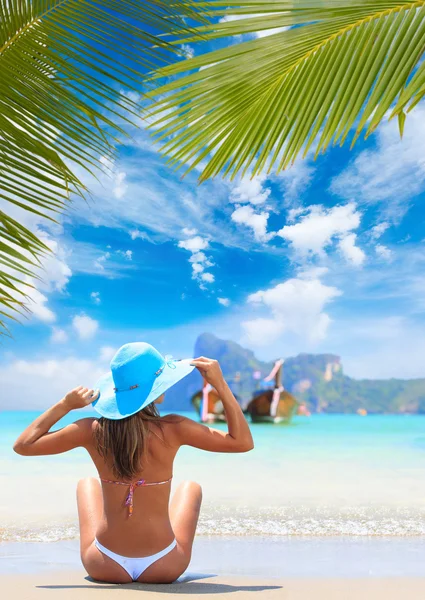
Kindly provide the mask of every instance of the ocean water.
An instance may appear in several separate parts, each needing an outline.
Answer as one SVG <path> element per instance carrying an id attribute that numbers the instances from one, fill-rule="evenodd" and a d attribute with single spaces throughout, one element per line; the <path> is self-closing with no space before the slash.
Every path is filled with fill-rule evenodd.
<path id="1" fill-rule="evenodd" d="M 197 480 L 203 487 L 204 499 L 199 528 L 199 535 L 228 537 L 241 536 L 251 537 L 335 536 L 349 537 L 385 536 L 400 537 L 425 535 L 425 417 L 396 415 L 362 417 L 355 415 L 315 415 L 311 417 L 296 417 L 290 426 L 251 425 L 256 448 L 248 454 L 216 454 L 183 447 L 176 458 L 173 486 L 186 479 Z M 1 412 L 0 420 L 0 541 L 23 542 L 74 540 L 78 534 L 75 489 L 78 478 L 97 475 L 87 453 L 80 449 L 54 457 L 21 457 L 13 453 L 12 444 L 20 432 L 39 413 L 27 412 Z M 68 415 L 58 426 L 91 413 L 81 415 Z"/>

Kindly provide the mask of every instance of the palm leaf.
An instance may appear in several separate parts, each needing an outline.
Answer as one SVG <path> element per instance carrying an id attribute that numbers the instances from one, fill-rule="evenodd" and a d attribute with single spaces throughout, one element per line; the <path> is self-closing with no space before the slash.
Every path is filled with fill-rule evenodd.
<path id="1" fill-rule="evenodd" d="M 189 171 L 205 160 L 201 181 L 221 173 L 234 177 L 239 174 L 286 169 L 301 153 L 304 157 L 314 144 L 316 156 L 333 144 L 344 144 L 349 137 L 353 144 L 360 135 L 373 132 L 392 107 L 392 116 L 397 116 L 402 134 L 406 115 L 425 94 L 425 65 L 421 63 L 425 46 L 425 0 L 361 0 L 237 1 L 228 0 L 205 3 L 206 15 L 215 18 L 213 24 L 198 27 L 195 33 L 187 36 L 182 32 L 180 41 L 195 43 L 201 39 L 208 41 L 236 36 L 232 44 L 185 61 L 157 69 L 151 79 L 161 84 L 150 92 L 153 134 L 161 144 L 161 150 L 169 159 L 169 164 L 179 167 L 184 163 Z M 247 40 L 245 35 L 276 28 L 286 28 L 270 35 Z"/>
<path id="2" fill-rule="evenodd" d="M 196 0 L 146 0 L 142 2 L 129 0 L 0 0 L 0 201 L 2 205 L 0 216 L 0 309 L 0 334 L 5 324 L 4 317 L 23 310 L 26 297 L 24 276 L 33 275 L 42 255 L 49 250 L 29 229 L 21 225 L 9 214 L 7 206 L 15 205 L 43 217 L 53 219 L 67 205 L 71 193 L 85 194 L 84 187 L 69 167 L 70 160 L 88 170 L 97 169 L 100 156 L 114 157 L 114 143 L 124 132 L 123 125 L 140 112 L 138 106 L 120 91 L 141 91 L 143 74 L 154 67 L 167 64 L 178 50 L 163 39 L 178 29 L 186 35 L 194 35 L 184 23 L 205 21 L 196 6 Z"/>

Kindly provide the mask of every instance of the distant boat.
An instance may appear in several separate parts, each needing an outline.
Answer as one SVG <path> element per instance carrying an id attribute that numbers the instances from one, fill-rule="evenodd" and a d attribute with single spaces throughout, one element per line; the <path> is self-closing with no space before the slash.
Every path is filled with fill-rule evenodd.
<path id="1" fill-rule="evenodd" d="M 302 403 L 298 405 L 298 407 L 296 412 L 297 416 L 307 416 L 307 417 L 311 416 L 311 413 L 307 407 L 306 404 Z"/>
<path id="2" fill-rule="evenodd" d="M 245 412 L 249 414 L 253 423 L 261 423 L 284 424 L 289 423 L 294 415 L 297 411 L 299 404 L 295 397 L 284 389 L 282 383 L 282 369 L 284 361 L 280 358 L 275 364 L 271 372 L 263 381 L 268 383 L 274 380 L 274 388 L 257 391 L 252 399 L 247 406 Z"/>
<path id="3" fill-rule="evenodd" d="M 225 422 L 226 420 L 223 404 L 216 390 L 204 380 L 203 385 L 203 389 L 193 395 L 191 399 L 192 404 L 199 415 L 201 422 L 211 423 L 218 422 Z"/>

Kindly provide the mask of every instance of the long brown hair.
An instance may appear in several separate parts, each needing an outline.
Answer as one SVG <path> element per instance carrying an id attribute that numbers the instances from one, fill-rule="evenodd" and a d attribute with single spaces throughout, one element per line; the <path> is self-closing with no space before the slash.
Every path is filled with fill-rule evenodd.
<path id="1" fill-rule="evenodd" d="M 150 422 L 157 428 L 162 435 L 162 426 L 156 405 L 152 403 L 133 415 L 123 419 L 115 420 L 100 418 L 94 434 L 96 446 L 99 453 L 105 460 L 112 461 L 112 470 L 117 479 L 132 480 L 140 471 L 142 467 L 142 458 L 147 461 L 147 445 L 150 432 L 155 433 L 149 429 Z"/>

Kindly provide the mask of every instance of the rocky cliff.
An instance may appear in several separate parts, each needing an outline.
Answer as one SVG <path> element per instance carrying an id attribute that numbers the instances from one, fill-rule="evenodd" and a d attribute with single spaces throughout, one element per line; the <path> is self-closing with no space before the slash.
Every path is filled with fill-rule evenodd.
<path id="1" fill-rule="evenodd" d="M 302 353 L 295 357 L 286 357 L 283 369 L 283 383 L 286 389 L 295 395 L 299 401 L 305 402 L 311 412 L 353 413 L 360 409 L 364 409 L 371 413 L 425 413 L 425 379 L 405 380 L 357 380 L 344 375 L 340 357 L 332 354 L 310 354 Z M 234 392 L 244 405 L 248 402 L 259 383 L 253 376 L 254 372 L 261 373 L 261 377 L 267 376 L 273 367 L 273 363 L 259 361 L 252 352 L 233 342 L 220 339 L 209 333 L 204 333 L 198 337 L 194 350 L 194 356 L 208 356 L 219 360 L 224 374 Z M 199 373 L 195 371 L 171 389 L 166 396 L 166 407 L 170 410 L 191 410 L 190 397 L 203 386 Z"/>

